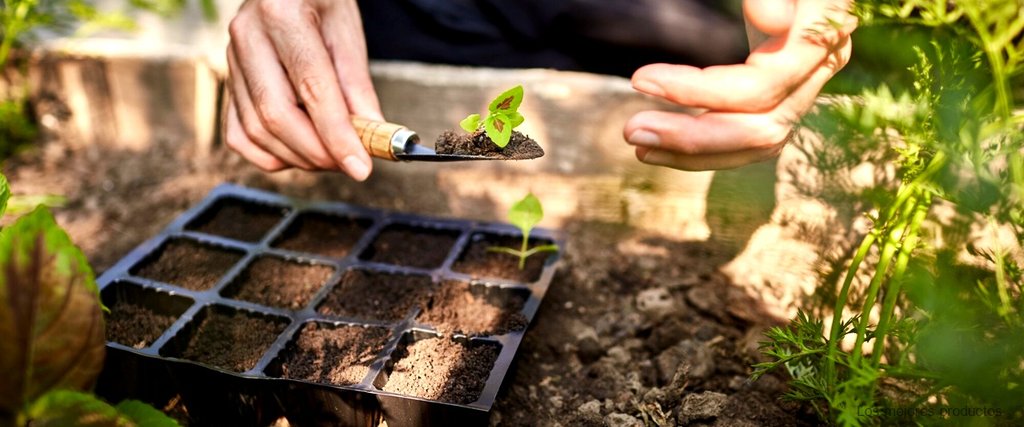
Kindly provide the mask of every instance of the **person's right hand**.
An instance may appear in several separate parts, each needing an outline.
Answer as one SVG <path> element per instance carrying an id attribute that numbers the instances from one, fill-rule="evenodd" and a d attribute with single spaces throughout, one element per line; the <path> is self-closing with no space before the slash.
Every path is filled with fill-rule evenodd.
<path id="1" fill-rule="evenodd" d="M 229 25 L 231 40 L 227 50 L 231 98 L 227 112 L 224 135 L 226 144 L 262 170 L 273 171 L 296 167 L 306 170 L 341 170 L 358 181 L 366 180 L 373 164 L 351 124 L 350 114 L 377 120 L 383 119 L 370 77 L 360 14 L 355 0 L 247 0 Z"/>

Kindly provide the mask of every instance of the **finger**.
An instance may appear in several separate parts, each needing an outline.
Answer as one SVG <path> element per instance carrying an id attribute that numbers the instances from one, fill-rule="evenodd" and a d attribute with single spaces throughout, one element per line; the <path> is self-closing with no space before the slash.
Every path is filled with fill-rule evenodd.
<path id="1" fill-rule="evenodd" d="M 225 122 L 225 130 L 224 139 L 227 146 L 238 153 L 248 161 L 263 170 L 269 172 L 273 172 L 282 170 L 288 167 L 283 161 L 255 145 L 247 136 L 242 127 L 234 102 L 230 102 L 226 113 Z"/>
<path id="2" fill-rule="evenodd" d="M 764 161 L 778 156 L 785 144 L 784 143 L 770 149 L 758 149 L 746 150 L 738 152 L 694 155 L 687 155 L 664 150 L 641 147 L 636 148 L 636 155 L 639 160 L 647 164 L 663 166 L 685 171 L 698 171 L 730 169 Z"/>
<path id="3" fill-rule="evenodd" d="M 316 166 L 287 145 L 266 129 L 249 95 L 250 90 L 246 84 L 244 78 L 235 78 L 234 75 L 241 74 L 240 70 L 232 76 L 229 80 L 232 95 L 240 123 L 250 141 L 288 164 L 307 170 L 315 170 Z M 229 46 L 228 59 L 229 70 L 238 70 L 238 61 L 236 56 Z"/>
<path id="4" fill-rule="evenodd" d="M 344 169 L 351 177 L 359 181 L 365 180 L 371 172 L 371 161 L 352 126 L 348 108 L 340 86 L 338 77 L 318 28 L 320 21 L 316 11 L 272 2 L 282 19 L 270 21 L 270 38 L 280 57 L 291 83 L 303 103 L 322 142 L 323 146 L 337 165 Z"/>
<path id="5" fill-rule="evenodd" d="M 682 65 L 652 64 L 639 69 L 633 76 L 633 85 L 639 91 L 666 98 L 679 104 L 721 111 L 746 112 L 762 112 L 772 109 L 795 89 L 847 38 L 846 27 L 838 28 L 828 25 L 831 15 L 843 20 L 849 14 L 828 9 L 831 3 L 819 0 L 805 0 L 798 3 L 793 25 L 785 35 L 772 38 L 757 47 L 744 64 L 707 67 L 703 69 Z"/>
<path id="6" fill-rule="evenodd" d="M 772 114 L 727 113 L 708 112 L 697 116 L 659 111 L 644 111 L 633 116 L 627 123 L 624 129 L 624 136 L 629 143 L 634 145 L 665 150 L 687 155 L 726 153 L 755 148 L 768 148 L 778 141 L 782 140 L 789 131 L 791 125 L 776 120 Z"/>
<path id="7" fill-rule="evenodd" d="M 253 31 L 242 38 L 233 36 L 232 45 L 234 55 L 245 81 L 253 110 L 267 131 L 316 168 L 328 170 L 338 168 L 336 163 L 323 146 L 321 139 L 306 112 L 299 108 L 292 86 L 270 39 L 261 31 Z M 244 125 L 247 112 L 240 103 L 239 107 L 242 117 Z"/>
<path id="8" fill-rule="evenodd" d="M 624 127 L 624 136 L 630 144 L 669 151 L 685 155 L 726 153 L 752 149 L 770 149 L 784 139 L 794 124 L 814 103 L 821 89 L 849 58 L 850 46 L 848 42 L 830 60 L 816 69 L 810 78 L 772 111 L 760 114 L 707 112 L 696 116 L 658 111 L 644 111 L 633 116 Z"/>
<path id="9" fill-rule="evenodd" d="M 770 36 L 777 36 L 785 34 L 792 25 L 795 13 L 796 4 L 796 0 L 744 0 L 743 4 L 743 8 L 745 19 L 759 31 Z"/>
<path id="10" fill-rule="evenodd" d="M 326 9 L 324 23 L 321 34 L 330 55 L 333 60 L 333 65 L 338 76 L 344 76 L 340 83 L 350 112 L 355 115 L 375 120 L 384 121 L 379 102 L 370 75 L 365 39 L 358 8 L 355 2 L 344 2 L 330 1 L 331 7 Z"/>

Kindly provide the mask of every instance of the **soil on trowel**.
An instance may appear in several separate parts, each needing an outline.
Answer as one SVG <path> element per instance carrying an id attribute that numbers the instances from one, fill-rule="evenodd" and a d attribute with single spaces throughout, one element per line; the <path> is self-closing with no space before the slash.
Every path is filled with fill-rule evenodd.
<path id="1" fill-rule="evenodd" d="M 133 271 L 134 275 L 174 285 L 191 290 L 204 290 L 212 288 L 225 273 L 243 256 L 239 253 L 220 249 L 188 240 L 171 240 L 159 252 L 156 258 L 145 261 Z"/>
<path id="2" fill-rule="evenodd" d="M 286 212 L 283 208 L 249 203 L 228 199 L 218 203 L 209 211 L 205 212 L 198 218 L 188 225 L 187 229 L 249 242 L 255 242 L 261 240 L 265 234 L 281 220 Z"/>
<path id="3" fill-rule="evenodd" d="M 406 316 L 412 308 L 425 306 L 435 289 L 430 276 L 425 276 L 369 272 L 358 270 L 350 270 L 327 296 L 318 309 L 321 314 L 370 320 L 376 320 L 389 322 L 400 320 Z"/>
<path id="4" fill-rule="evenodd" d="M 440 135 L 435 143 L 435 151 L 439 154 L 464 155 L 475 155 L 484 156 L 498 160 L 527 160 L 542 157 L 545 153 L 536 141 L 517 131 L 513 131 L 509 143 L 503 148 L 497 146 L 484 132 L 480 131 L 470 134 L 462 133 L 451 130 L 447 130 Z"/>
<path id="5" fill-rule="evenodd" d="M 261 357 L 287 325 L 284 321 L 250 315 L 243 312 L 226 313 L 210 309 L 207 316 L 196 329 L 195 333 L 182 352 L 180 357 L 237 372 L 243 372 L 254 367 Z"/>
<path id="6" fill-rule="evenodd" d="M 418 340 L 402 348 L 398 349 L 393 357 L 397 360 L 382 390 L 458 404 L 468 404 L 478 399 L 485 386 L 491 370 L 499 354 L 499 347 L 495 345 L 476 343 L 467 344 L 447 338 L 429 338 Z"/>
<path id="7" fill-rule="evenodd" d="M 281 368 L 281 377 L 340 385 L 348 385 L 360 383 L 368 373 L 369 367 L 381 351 L 390 335 L 388 330 L 380 328 L 370 328 L 355 326 L 333 326 L 325 324 L 311 323 L 306 326 L 284 356 Z"/>
<path id="8" fill-rule="evenodd" d="M 303 264 L 272 257 L 261 257 L 246 268 L 222 293 L 227 297 L 249 301 L 268 306 L 297 310 L 304 307 L 327 281 L 333 272 L 333 268 L 321 265 Z"/>
<path id="9" fill-rule="evenodd" d="M 523 331 L 528 324 L 528 320 L 521 312 L 526 300 L 526 296 L 509 289 L 488 288 L 482 285 L 473 285 L 463 282 L 447 282 L 442 284 L 426 310 L 419 316 L 418 321 L 432 326 L 442 333 L 458 333 L 472 336 L 487 335 L 501 335 L 513 331 Z"/>
<path id="10" fill-rule="evenodd" d="M 351 218 L 315 213 L 300 215 L 288 228 L 274 246 L 279 248 L 339 258 L 347 256 L 352 248 L 359 240 L 369 225 L 368 221 L 359 220 Z"/>
<path id="11" fill-rule="evenodd" d="M 496 247 L 521 248 L 521 238 L 495 235 L 474 235 L 469 247 L 452 266 L 452 270 L 461 273 L 469 274 L 475 278 L 503 279 L 529 283 L 539 280 L 546 259 L 554 252 L 541 252 L 528 257 L 523 269 L 519 269 L 519 257 L 505 253 L 491 251 L 487 248 Z M 528 243 L 530 248 L 551 243 L 550 241 L 543 241 L 531 239 Z"/>
<path id="12" fill-rule="evenodd" d="M 459 231 L 409 227 L 403 226 L 393 226 L 387 228 L 380 233 L 369 247 L 361 254 L 360 258 L 375 262 L 422 268 L 435 268 L 441 266 L 458 237 Z"/>

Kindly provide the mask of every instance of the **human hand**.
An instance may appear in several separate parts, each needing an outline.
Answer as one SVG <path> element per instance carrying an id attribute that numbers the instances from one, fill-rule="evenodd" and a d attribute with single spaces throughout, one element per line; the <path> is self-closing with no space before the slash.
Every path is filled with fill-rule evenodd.
<path id="1" fill-rule="evenodd" d="M 231 40 L 227 50 L 231 97 L 225 120 L 225 143 L 262 170 L 273 171 L 296 167 L 306 170 L 341 170 L 358 181 L 366 180 L 372 169 L 372 163 L 351 124 L 350 114 L 383 121 L 378 100 L 369 76 L 367 55 L 359 11 L 355 0 L 246 0 L 229 26 Z"/>
<path id="2" fill-rule="evenodd" d="M 632 78 L 634 88 L 643 93 L 661 97 L 683 106 L 708 109 L 697 116 L 659 111 L 644 111 L 633 116 L 624 127 L 624 138 L 636 148 L 636 156 L 641 162 L 686 170 L 707 170 L 732 168 L 776 157 L 792 136 L 793 126 L 812 105 L 824 84 L 848 62 L 851 50 L 850 34 L 856 27 L 856 18 L 849 14 L 851 0 L 744 0 L 744 10 L 748 23 L 769 37 L 754 48 L 744 64 L 715 66 L 702 69 L 683 65 L 653 64 L 640 68 Z"/>

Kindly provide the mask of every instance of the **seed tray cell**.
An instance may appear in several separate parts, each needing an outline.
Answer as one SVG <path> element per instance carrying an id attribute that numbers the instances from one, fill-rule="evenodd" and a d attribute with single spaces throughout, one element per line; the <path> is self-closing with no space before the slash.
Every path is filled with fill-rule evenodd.
<path id="1" fill-rule="evenodd" d="M 561 253 L 545 253 L 529 258 L 526 269 L 519 270 L 517 257 L 485 250 L 492 245 L 519 247 L 520 232 L 511 225 L 429 217 L 331 202 L 308 202 L 232 185 L 222 185 L 156 236 L 139 246 L 98 279 L 108 314 L 108 359 L 96 391 L 113 401 L 134 398 L 165 406 L 170 399 L 185 407 L 194 424 L 239 425 L 270 424 L 283 415 L 295 424 L 420 426 L 425 425 L 484 425 L 528 326 L 553 279 Z M 533 229 L 530 244 L 564 243 L 560 235 L 549 229 Z"/>

